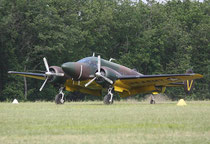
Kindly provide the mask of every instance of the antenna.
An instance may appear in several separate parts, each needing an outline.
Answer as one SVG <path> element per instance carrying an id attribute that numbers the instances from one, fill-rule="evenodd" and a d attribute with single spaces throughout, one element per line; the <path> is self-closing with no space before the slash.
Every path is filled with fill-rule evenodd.
<path id="1" fill-rule="evenodd" d="M 113 58 L 110 58 L 109 61 L 111 62 L 113 60 L 117 60 Z"/>

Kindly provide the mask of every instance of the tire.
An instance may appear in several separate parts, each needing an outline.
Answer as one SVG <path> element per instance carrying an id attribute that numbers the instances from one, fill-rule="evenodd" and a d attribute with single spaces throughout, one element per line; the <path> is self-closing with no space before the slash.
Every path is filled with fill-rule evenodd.
<path id="1" fill-rule="evenodd" d="M 150 104 L 155 104 L 155 101 L 154 100 L 150 100 Z"/>
<path id="2" fill-rule="evenodd" d="M 62 94 L 57 94 L 55 98 L 55 103 L 57 104 L 64 104 L 65 100 L 64 101 L 63 103 L 61 102 L 62 96 Z"/>
<path id="3" fill-rule="evenodd" d="M 114 104 L 112 103 L 114 102 L 112 98 L 112 102 L 109 101 L 111 97 L 111 96 L 112 95 L 108 94 L 104 96 L 104 102 L 103 100 L 104 104 L 109 105 L 110 104 Z"/>

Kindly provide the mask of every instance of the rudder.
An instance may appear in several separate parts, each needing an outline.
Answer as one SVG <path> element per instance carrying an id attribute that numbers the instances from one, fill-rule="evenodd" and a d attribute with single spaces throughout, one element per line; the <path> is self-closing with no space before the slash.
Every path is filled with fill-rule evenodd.
<path id="1" fill-rule="evenodd" d="M 194 80 L 188 80 L 184 81 L 184 89 L 186 94 L 190 94 L 192 91 L 194 87 Z M 186 72 L 187 74 L 192 73 L 193 73 L 192 69 L 188 69 Z"/>

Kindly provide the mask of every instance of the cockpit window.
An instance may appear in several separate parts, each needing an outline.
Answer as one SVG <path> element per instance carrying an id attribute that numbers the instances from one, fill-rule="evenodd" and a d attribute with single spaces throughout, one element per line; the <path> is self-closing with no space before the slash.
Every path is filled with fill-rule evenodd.
<path id="1" fill-rule="evenodd" d="M 80 60 L 77 62 L 83 63 L 87 63 L 89 60 L 89 58 L 84 58 Z"/>
<path id="2" fill-rule="evenodd" d="M 97 68 L 97 62 L 93 59 L 89 58 L 85 58 L 80 60 L 77 62 L 84 63 L 85 63 L 95 68 Z"/>

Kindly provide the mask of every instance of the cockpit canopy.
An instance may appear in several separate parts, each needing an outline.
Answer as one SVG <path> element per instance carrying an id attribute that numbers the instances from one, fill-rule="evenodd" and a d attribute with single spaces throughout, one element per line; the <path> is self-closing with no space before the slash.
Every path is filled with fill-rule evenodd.
<path id="1" fill-rule="evenodd" d="M 76 62 L 83 63 L 87 64 L 95 68 L 97 68 L 97 57 L 88 57 L 84 58 Z"/>

